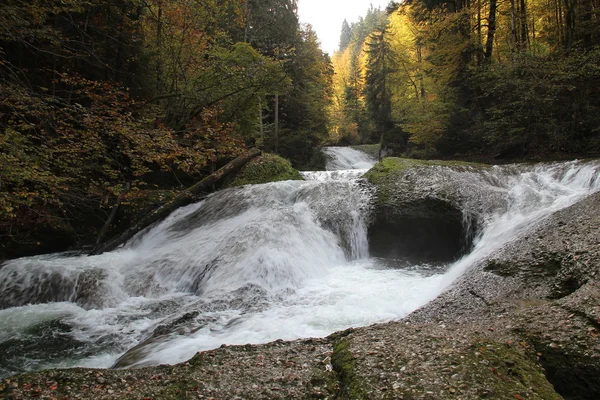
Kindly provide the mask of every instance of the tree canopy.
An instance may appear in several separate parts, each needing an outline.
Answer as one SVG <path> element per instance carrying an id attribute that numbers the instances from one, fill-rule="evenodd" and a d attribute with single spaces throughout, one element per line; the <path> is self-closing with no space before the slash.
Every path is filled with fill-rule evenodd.
<path id="1" fill-rule="evenodd" d="M 298 167 L 307 162 L 328 135 L 328 116 L 321 111 L 328 108 L 332 69 L 311 28 L 298 23 L 296 0 L 54 0 L 39 2 L 8 0 L 0 3 L 0 240 L 7 246 L 17 241 L 35 246 L 40 237 L 23 233 L 34 232 L 33 226 L 45 226 L 70 232 L 65 243 L 90 242 L 86 236 L 103 223 L 113 202 L 128 187 L 130 197 L 141 196 L 149 190 L 186 186 L 255 145 L 288 156 Z"/>
<path id="2" fill-rule="evenodd" d="M 353 33 L 351 41 L 333 56 L 335 72 L 332 132 L 340 142 L 388 142 L 409 140 L 408 147 L 396 142 L 394 151 L 417 157 L 449 157 L 486 158 L 542 157 L 568 153 L 593 154 L 600 150 L 599 112 L 600 106 L 600 8 L 596 0 L 515 0 L 500 2 L 495 0 L 459 1 L 435 0 L 413 0 L 402 3 L 391 3 L 385 11 L 369 10 L 366 18 L 351 26 Z M 390 61 L 383 68 L 383 50 Z M 378 20 L 377 24 L 366 22 Z"/>

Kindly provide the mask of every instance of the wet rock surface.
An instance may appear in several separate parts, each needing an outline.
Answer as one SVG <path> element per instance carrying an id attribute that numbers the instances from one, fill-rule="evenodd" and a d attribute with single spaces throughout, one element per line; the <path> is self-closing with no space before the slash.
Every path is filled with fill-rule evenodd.
<path id="1" fill-rule="evenodd" d="M 442 324 L 457 324 L 470 327 L 480 326 L 491 335 L 525 343 L 535 352 L 549 379 L 560 394 L 569 399 L 600 399 L 600 383 L 595 377 L 600 376 L 600 271 L 600 192 L 576 204 L 558 212 L 534 226 L 526 236 L 508 244 L 486 260 L 470 270 L 449 290 L 423 308 L 410 315 L 406 320 L 415 323 L 437 321 Z"/>
<path id="2" fill-rule="evenodd" d="M 453 261 L 468 249 L 484 215 L 489 214 L 492 209 L 500 209 L 506 206 L 506 199 L 492 180 L 490 172 L 493 168 L 482 164 L 454 162 L 413 160 L 397 158 L 387 158 L 371 169 L 365 176 L 377 189 L 377 198 L 375 208 L 369 230 L 369 241 L 372 254 L 379 257 L 395 257 L 400 252 L 415 261 Z"/>
<path id="3" fill-rule="evenodd" d="M 600 278 L 600 192 L 556 213 L 533 226 L 526 235 L 508 244 L 468 271 L 447 292 L 401 321 L 348 330 L 326 338 L 285 342 L 279 341 L 262 345 L 228 346 L 198 354 L 186 363 L 133 370 L 101 370 L 81 369 L 46 371 L 16 376 L 0 381 L 0 398 L 13 399 L 29 398 L 162 399 L 178 398 L 201 399 L 290 399 L 481 399 L 600 399 Z"/>

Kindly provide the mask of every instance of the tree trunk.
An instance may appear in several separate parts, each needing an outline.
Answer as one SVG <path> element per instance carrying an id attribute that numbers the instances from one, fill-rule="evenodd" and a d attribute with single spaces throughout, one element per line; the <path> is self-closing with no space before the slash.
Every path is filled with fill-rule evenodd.
<path id="1" fill-rule="evenodd" d="M 422 56 L 422 47 L 419 45 L 417 45 L 417 56 L 419 72 L 419 79 L 420 93 L 421 99 L 425 99 L 426 92 L 424 82 L 424 74 L 422 65 L 423 61 Z"/>
<path id="2" fill-rule="evenodd" d="M 156 70 L 156 94 L 159 95 L 162 93 L 162 30 L 162 6 L 161 1 L 158 2 L 157 19 L 157 28 L 156 35 L 157 33 L 156 42 L 157 59 Z"/>
<path id="3" fill-rule="evenodd" d="M 190 204 L 198 199 L 203 193 L 225 177 L 240 170 L 246 164 L 251 160 L 261 154 L 260 149 L 254 148 L 245 155 L 241 156 L 230 162 L 220 169 L 189 188 L 185 190 L 173 199 L 145 217 L 132 227 L 128 228 L 125 232 L 99 246 L 92 251 L 89 255 L 97 255 L 108 251 L 112 251 L 130 239 L 136 234 L 152 224 L 165 218 L 171 213 L 178 208 Z"/>
<path id="4" fill-rule="evenodd" d="M 564 43 L 563 25 L 562 22 L 562 13 L 561 0 L 555 0 L 555 16 L 558 35 L 559 39 L 558 42 L 560 43 Z"/>
<path id="5" fill-rule="evenodd" d="M 121 202 L 129 191 L 132 183 L 128 182 L 123 190 L 118 197 L 112 209 L 110 214 L 103 227 L 100 231 L 97 238 L 94 248 L 92 251 L 93 253 L 99 247 L 104 237 L 105 236 L 117 215 Z"/>
<path id="6" fill-rule="evenodd" d="M 249 12 L 249 0 L 246 0 L 245 4 L 245 8 L 244 35 L 244 43 L 248 43 L 249 20 L 250 17 Z"/>
<path id="7" fill-rule="evenodd" d="M 260 136 L 260 143 L 259 148 L 264 150 L 264 126 L 263 115 L 262 102 L 259 96 L 259 116 Z M 261 154 L 262 154 L 262 150 L 261 150 Z"/>
<path id="8" fill-rule="evenodd" d="M 494 36 L 496 29 L 496 20 L 497 0 L 490 0 L 490 7 L 488 19 L 488 33 L 486 42 L 485 53 L 485 58 L 490 61 L 493 51 Z"/>
<path id="9" fill-rule="evenodd" d="M 511 36 L 512 40 L 513 50 L 517 49 L 519 43 L 518 40 L 517 28 L 516 19 L 516 13 L 515 0 L 511 0 Z"/>
<path id="10" fill-rule="evenodd" d="M 477 0 L 477 34 L 478 38 L 477 47 L 477 66 L 481 66 L 483 62 L 483 52 L 482 47 L 483 43 L 482 30 L 482 11 L 481 0 Z"/>
<path id="11" fill-rule="evenodd" d="M 576 0 L 565 0 L 566 24 L 566 48 L 569 49 L 573 45 L 574 39 L 574 35 L 576 19 Z"/>
<path id="12" fill-rule="evenodd" d="M 536 32 L 535 17 L 533 14 L 533 12 L 530 13 L 531 17 L 531 23 L 532 37 L 532 41 L 533 45 L 532 47 L 532 51 L 535 56 L 536 52 Z"/>
<path id="13" fill-rule="evenodd" d="M 527 13 L 526 0 L 520 0 L 520 26 L 521 30 L 520 41 L 521 39 L 520 45 L 521 51 L 526 51 L 528 46 L 529 38 L 528 32 Z"/>
<path id="14" fill-rule="evenodd" d="M 119 82 L 121 78 L 121 70 L 124 63 L 123 60 L 123 47 L 125 42 L 124 33 L 124 28 L 126 21 L 127 15 L 126 6 L 124 3 L 121 8 L 121 17 L 119 25 L 119 30 L 117 47 L 117 51 L 115 55 L 115 75 L 114 77 L 115 81 Z"/>

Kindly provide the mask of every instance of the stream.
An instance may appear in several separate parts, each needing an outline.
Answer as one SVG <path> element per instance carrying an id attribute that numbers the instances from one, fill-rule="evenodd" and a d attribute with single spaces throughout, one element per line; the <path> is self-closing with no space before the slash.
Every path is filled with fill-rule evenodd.
<path id="1" fill-rule="evenodd" d="M 370 257 L 367 227 L 373 207 L 374 190 L 361 177 L 376 161 L 353 148 L 326 148 L 329 159 L 326 171 L 303 172 L 305 181 L 286 181 L 228 189 L 215 193 L 203 201 L 178 210 L 116 251 L 92 257 L 69 252 L 10 260 L 0 267 L 0 377 L 43 368 L 86 367 L 133 367 L 182 362 L 198 352 L 229 344 L 263 343 L 279 339 L 288 340 L 311 337 L 322 337 L 343 329 L 400 319 L 437 296 L 468 268 L 526 230 L 534 222 L 600 189 L 599 163 L 570 162 L 518 167 L 495 167 L 486 181 L 487 189 L 502 193 L 507 205 L 489 213 L 470 251 L 455 262 L 413 265 L 402 260 Z"/>

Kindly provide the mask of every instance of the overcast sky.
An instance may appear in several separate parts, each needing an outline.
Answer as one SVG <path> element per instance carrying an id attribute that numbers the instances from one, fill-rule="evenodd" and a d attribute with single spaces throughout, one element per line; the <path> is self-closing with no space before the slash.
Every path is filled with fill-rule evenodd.
<path id="1" fill-rule="evenodd" d="M 323 50 L 331 55 L 338 47 L 342 23 L 345 18 L 349 22 L 356 22 L 360 16 L 365 16 L 370 4 L 372 4 L 375 8 L 379 7 L 384 8 L 389 4 L 389 0 L 298 0 L 299 14 L 301 22 L 311 24 L 316 32 L 321 42 Z"/>

